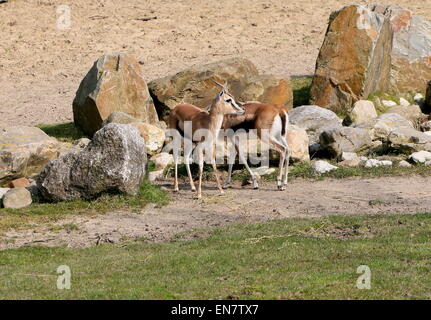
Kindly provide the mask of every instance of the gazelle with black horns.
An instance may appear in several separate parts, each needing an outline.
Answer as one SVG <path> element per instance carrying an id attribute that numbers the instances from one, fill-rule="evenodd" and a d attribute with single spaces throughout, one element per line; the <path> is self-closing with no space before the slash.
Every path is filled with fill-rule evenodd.
<path id="1" fill-rule="evenodd" d="M 224 86 L 215 81 L 214 82 L 221 87 L 221 91 L 216 95 L 211 104 L 206 110 L 201 109 L 196 106 L 189 104 L 181 104 L 176 106 L 171 112 L 169 116 L 169 123 L 168 125 L 170 129 L 176 129 L 184 139 L 197 143 L 196 150 L 198 152 L 199 174 L 199 179 L 197 193 L 197 197 L 201 199 L 201 187 L 204 161 L 203 154 L 204 142 L 207 146 L 211 146 L 211 151 L 213 151 L 213 144 L 218 135 L 223 123 L 225 115 L 239 115 L 244 114 L 244 109 L 237 104 L 232 96 Z M 193 181 L 190 169 L 189 160 L 193 148 L 185 148 L 184 159 L 192 191 L 196 191 Z M 211 163 L 213 167 L 217 183 L 218 189 L 223 193 L 219 175 L 216 167 L 215 152 L 211 152 Z M 174 151 L 174 168 L 175 172 L 174 191 L 178 191 L 178 152 Z M 195 134 L 200 128 L 206 130 L 205 138 L 200 135 L 197 138 Z M 187 120 L 191 126 L 191 130 L 185 130 Z"/>

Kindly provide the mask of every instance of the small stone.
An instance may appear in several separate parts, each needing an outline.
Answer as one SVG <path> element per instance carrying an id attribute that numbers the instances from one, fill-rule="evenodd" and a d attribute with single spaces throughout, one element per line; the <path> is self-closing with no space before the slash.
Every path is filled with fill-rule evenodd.
<path id="1" fill-rule="evenodd" d="M 156 170 L 164 170 L 166 167 L 174 162 L 173 155 L 165 152 L 162 152 L 151 157 L 151 158 L 149 159 L 155 163 Z"/>
<path id="2" fill-rule="evenodd" d="M 431 131 L 427 131 L 423 133 L 426 135 L 431 136 Z"/>
<path id="3" fill-rule="evenodd" d="M 392 161 L 385 160 L 381 161 L 376 159 L 368 159 L 365 163 L 364 167 L 366 168 L 370 168 L 384 166 L 392 166 Z"/>
<path id="4" fill-rule="evenodd" d="M 425 164 L 427 166 L 431 165 L 431 161 L 426 161 Z"/>
<path id="5" fill-rule="evenodd" d="M 390 107 L 397 106 L 397 103 L 391 100 L 382 100 L 382 104 L 386 107 Z"/>
<path id="6" fill-rule="evenodd" d="M 431 160 L 431 152 L 424 151 L 420 151 L 414 153 L 409 156 L 409 159 L 413 160 L 416 163 L 424 163 Z"/>
<path id="7" fill-rule="evenodd" d="M 408 162 L 404 160 L 403 160 L 399 162 L 398 166 L 401 167 L 408 168 L 413 166 Z"/>
<path id="8" fill-rule="evenodd" d="M 86 138 L 80 138 L 80 139 L 73 141 L 72 145 L 82 149 L 86 147 L 87 147 L 87 146 L 91 141 L 90 139 Z"/>
<path id="9" fill-rule="evenodd" d="M 408 106 L 411 104 L 404 98 L 400 98 L 400 105 L 403 106 Z"/>
<path id="10" fill-rule="evenodd" d="M 332 171 L 338 169 L 338 167 L 330 164 L 330 163 L 327 162 L 322 160 L 319 160 L 312 163 L 312 167 L 316 173 L 321 174 Z"/>
<path id="11" fill-rule="evenodd" d="M 15 189 L 10 189 L 3 197 L 3 204 L 4 208 L 20 209 L 29 206 L 32 202 L 32 198 L 30 193 L 27 189 L 23 188 L 13 188 Z"/>
<path id="12" fill-rule="evenodd" d="M 163 170 L 153 171 L 149 172 L 148 177 L 149 181 L 152 182 L 153 182 L 162 178 L 163 176 L 163 171 L 165 170 L 161 169 Z"/>
<path id="13" fill-rule="evenodd" d="M 357 159 L 344 160 L 338 163 L 338 165 L 343 166 L 350 167 L 354 167 L 359 166 L 360 162 L 359 158 L 355 158 Z"/>
<path id="14" fill-rule="evenodd" d="M 269 175 L 275 172 L 275 170 L 274 168 L 270 168 L 267 166 L 260 166 L 262 167 L 252 168 L 251 167 L 251 171 L 255 174 L 256 174 L 260 175 L 258 176 Z"/>
<path id="15" fill-rule="evenodd" d="M 352 152 L 342 152 L 341 156 L 341 160 L 345 161 L 346 160 L 359 160 L 357 154 Z"/>
<path id="16" fill-rule="evenodd" d="M 419 104 L 422 103 L 423 103 L 424 97 L 421 93 L 417 93 L 416 95 L 415 93 L 414 100 L 415 102 Z"/>
<path id="17" fill-rule="evenodd" d="M 11 188 L 24 188 L 32 186 L 28 179 L 24 178 L 18 178 L 20 179 L 16 179 L 10 182 L 8 186 Z"/>

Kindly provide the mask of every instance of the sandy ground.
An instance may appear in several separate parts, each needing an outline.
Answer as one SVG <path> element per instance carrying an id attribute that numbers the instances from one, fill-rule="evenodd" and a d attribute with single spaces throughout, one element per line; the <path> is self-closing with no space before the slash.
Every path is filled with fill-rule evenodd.
<path id="1" fill-rule="evenodd" d="M 0 238 L 0 250 L 32 245 L 53 246 L 83 247 L 107 243 L 115 243 L 126 240 L 147 239 L 151 241 L 166 241 L 179 232 L 208 227 L 222 226 L 227 224 L 297 217 L 305 217 L 312 218 L 332 215 L 377 214 L 410 214 L 431 212 L 431 185 L 426 177 L 389 177 L 376 179 L 351 179 L 314 181 L 296 180 L 289 184 L 289 189 L 283 192 L 276 191 L 275 183 L 262 184 L 260 190 L 253 190 L 248 187 L 242 188 L 237 184 L 224 195 L 220 195 L 213 184 L 206 184 L 203 200 L 196 200 L 186 184 L 182 184 L 180 193 L 171 193 L 172 200 L 169 205 L 159 208 L 149 206 L 139 213 L 119 212 L 93 216 L 70 216 L 55 223 L 56 227 L 71 224 L 77 225 L 78 230 L 65 230 L 68 228 L 55 228 L 51 225 L 38 226 L 24 231 L 10 231 Z M 188 232 L 186 238 L 206 236 L 200 232 L 192 233 Z M 171 188 L 171 181 L 160 182 L 163 187 Z"/>
<path id="2" fill-rule="evenodd" d="M 71 102 L 81 80 L 96 59 L 104 53 L 115 51 L 127 51 L 135 54 L 143 64 L 144 75 L 149 80 L 174 73 L 194 64 L 210 62 L 234 56 L 243 56 L 253 61 L 261 72 L 284 76 L 313 74 L 315 62 L 326 28 L 330 12 L 353 2 L 342 0 L 309 1 L 297 0 L 252 1 L 248 0 L 186 0 L 180 1 L 158 0 L 98 0 L 94 1 L 80 0 L 10 0 L 0 6 L 0 124 L 31 124 L 62 122 L 72 120 Z M 431 2 L 424 0 L 393 0 L 389 3 L 404 6 L 429 20 L 431 16 Z M 57 29 L 57 20 L 60 16 L 56 11 L 59 5 L 69 5 L 71 12 L 71 28 L 66 30 Z M 157 16 L 157 20 L 141 21 L 134 19 Z M 373 3 L 359 0 L 355 3 Z"/>

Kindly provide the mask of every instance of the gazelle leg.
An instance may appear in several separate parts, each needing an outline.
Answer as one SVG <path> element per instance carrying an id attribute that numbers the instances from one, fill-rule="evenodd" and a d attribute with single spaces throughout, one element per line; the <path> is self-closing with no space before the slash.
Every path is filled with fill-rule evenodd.
<path id="1" fill-rule="evenodd" d="M 220 180 L 220 176 L 218 171 L 217 168 L 215 161 L 215 159 L 212 163 L 214 173 L 216 180 L 217 186 L 221 194 L 222 193 L 223 195 L 224 191 L 221 184 Z"/>
<path id="2" fill-rule="evenodd" d="M 178 182 L 178 157 L 174 156 L 174 192 L 178 192 L 179 191 Z"/>
<path id="3" fill-rule="evenodd" d="M 259 188 L 256 176 L 254 175 L 249 166 L 246 159 L 244 157 L 243 153 L 241 153 L 240 149 L 233 139 L 231 139 L 232 144 L 233 144 L 241 162 L 244 163 L 245 166 L 251 177 L 253 181 L 253 186 L 254 190 Z M 224 186 L 224 188 L 228 188 L 231 183 L 231 178 L 233 166 L 233 164 L 229 164 L 228 175 L 227 181 Z"/>
<path id="4" fill-rule="evenodd" d="M 286 155 L 285 174 L 283 183 L 285 187 L 286 186 L 288 182 L 288 175 L 289 167 L 290 155 L 291 153 L 289 148 L 287 145 L 287 148 Z M 286 146 L 287 144 L 286 142 Z"/>
<path id="5" fill-rule="evenodd" d="M 233 164 L 229 163 L 228 166 L 229 166 L 228 169 L 228 174 L 227 179 L 224 185 L 223 186 L 224 189 L 226 189 L 230 187 L 231 182 L 231 178 L 233 166 Z"/>
<path id="6" fill-rule="evenodd" d="M 189 154 L 184 154 L 184 160 L 186 167 L 187 172 L 190 184 L 191 191 L 193 192 L 197 191 L 196 190 L 193 179 L 190 168 L 190 155 L 192 151 L 192 148 L 190 148 L 190 152 L 187 153 Z"/>
<path id="7" fill-rule="evenodd" d="M 203 155 L 202 150 L 203 149 L 199 148 L 198 153 L 199 172 L 199 176 L 197 194 L 197 198 L 200 199 L 202 198 L 201 187 L 202 183 L 203 167 L 204 164 L 203 159 Z"/>
<path id="8" fill-rule="evenodd" d="M 286 158 L 286 153 L 287 151 L 285 147 L 273 137 L 271 137 L 270 140 L 271 143 L 280 154 L 279 169 L 277 180 L 277 188 L 280 190 L 285 190 L 285 188 L 282 182 L 283 172 L 284 167 Z"/>
<path id="9" fill-rule="evenodd" d="M 238 151 L 240 161 L 243 163 L 250 175 L 253 181 L 253 189 L 258 189 L 259 187 L 256 176 L 254 174 L 251 170 L 248 164 L 247 159 L 244 158 L 244 154 L 237 148 L 237 153 Z"/>

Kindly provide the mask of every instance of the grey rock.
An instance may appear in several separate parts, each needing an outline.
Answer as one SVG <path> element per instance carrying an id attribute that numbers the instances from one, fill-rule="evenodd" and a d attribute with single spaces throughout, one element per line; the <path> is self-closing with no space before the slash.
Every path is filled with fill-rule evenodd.
<path id="1" fill-rule="evenodd" d="M 384 166 L 392 166 L 392 161 L 386 160 L 369 159 L 365 162 L 364 167 L 366 168 L 370 168 Z"/>
<path id="2" fill-rule="evenodd" d="M 32 204 L 32 198 L 30 192 L 25 188 L 13 188 L 8 191 L 3 197 L 2 201 L 3 203 L 3 207 L 6 208 L 18 209 L 26 207 Z"/>
<path id="3" fill-rule="evenodd" d="M 306 131 L 309 136 L 309 141 L 310 145 L 314 144 L 319 142 L 319 136 L 323 131 L 327 129 L 341 127 L 341 123 L 342 121 L 335 113 L 330 110 L 313 105 L 306 106 L 301 106 L 293 109 L 289 111 L 289 121 L 290 123 L 306 130 Z"/>
<path id="4" fill-rule="evenodd" d="M 103 192 L 111 192 L 132 194 L 136 193 L 145 174 L 146 157 L 145 144 L 137 129 L 129 125 L 109 124 L 96 132 L 93 139 L 85 149 L 67 154 L 50 162 L 38 178 L 37 184 L 44 198 L 50 201 L 61 201 L 75 199 L 80 197 L 90 199 L 98 196 Z"/>
<path id="5" fill-rule="evenodd" d="M 341 127 L 323 131 L 320 137 L 320 144 L 322 149 L 325 150 L 335 157 L 339 158 L 343 152 L 360 152 L 371 146 L 372 142 L 370 135 L 368 131 L 364 129 L 349 127 Z"/>

